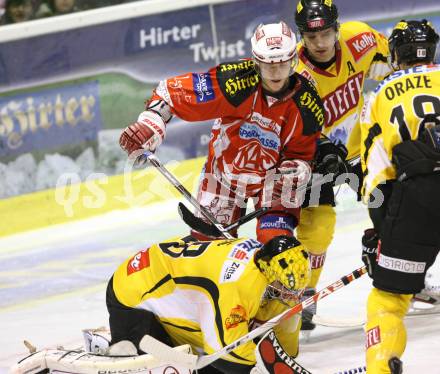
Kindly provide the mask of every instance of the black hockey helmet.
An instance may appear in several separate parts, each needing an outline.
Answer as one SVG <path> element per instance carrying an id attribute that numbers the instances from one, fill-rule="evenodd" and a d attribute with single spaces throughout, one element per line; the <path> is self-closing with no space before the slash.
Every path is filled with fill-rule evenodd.
<path id="1" fill-rule="evenodd" d="M 318 31 L 332 27 L 337 28 L 338 20 L 338 11 L 336 5 L 334 5 L 332 0 L 300 0 L 298 3 L 295 15 L 295 23 L 300 33 Z"/>
<path id="2" fill-rule="evenodd" d="M 400 63 L 412 64 L 418 62 L 425 63 L 430 63 L 434 60 L 436 49 L 436 45 L 439 39 L 439 35 L 435 31 L 431 23 L 424 19 L 422 21 L 412 20 L 408 21 L 402 20 L 395 26 L 389 39 L 389 47 L 391 55 L 391 63 L 397 68 Z"/>

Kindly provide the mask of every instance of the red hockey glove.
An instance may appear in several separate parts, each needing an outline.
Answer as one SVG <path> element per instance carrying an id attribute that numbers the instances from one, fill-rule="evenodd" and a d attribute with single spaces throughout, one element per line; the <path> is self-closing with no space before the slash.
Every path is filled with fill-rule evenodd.
<path id="1" fill-rule="evenodd" d="M 162 142 L 165 136 L 165 124 L 162 118 L 157 114 L 150 111 L 145 111 L 140 114 L 137 122 L 130 124 L 122 133 L 119 140 L 120 145 L 129 155 L 136 150 L 143 149 L 153 152 Z"/>
<path id="2" fill-rule="evenodd" d="M 305 190 L 298 194 L 296 190 L 299 187 L 307 184 L 311 176 L 311 169 L 309 164 L 306 161 L 294 159 L 296 160 L 288 160 L 282 161 L 276 172 L 280 174 L 279 180 L 275 183 L 272 198 L 275 200 L 281 198 L 282 206 L 287 207 L 297 207 L 301 205 L 304 196 Z"/>

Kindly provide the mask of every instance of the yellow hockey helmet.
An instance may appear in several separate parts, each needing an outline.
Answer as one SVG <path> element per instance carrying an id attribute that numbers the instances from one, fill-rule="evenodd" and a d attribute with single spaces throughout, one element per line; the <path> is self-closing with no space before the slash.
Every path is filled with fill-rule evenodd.
<path id="1" fill-rule="evenodd" d="M 295 237 L 287 236 L 277 236 L 272 239 L 263 246 L 255 255 L 256 264 L 266 277 L 270 283 L 279 282 L 288 290 L 303 290 L 308 284 L 311 274 L 310 265 L 307 252 L 304 247 Z"/>

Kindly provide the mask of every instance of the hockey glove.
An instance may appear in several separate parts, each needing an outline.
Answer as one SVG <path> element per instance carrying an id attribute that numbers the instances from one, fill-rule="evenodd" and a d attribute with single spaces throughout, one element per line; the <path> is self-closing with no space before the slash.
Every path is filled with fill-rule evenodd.
<path id="1" fill-rule="evenodd" d="M 260 340 L 255 350 L 256 359 L 257 363 L 250 373 L 253 374 L 269 374 L 282 373 L 305 374 L 310 374 L 310 372 L 295 361 L 293 357 L 289 356 L 278 341 L 273 330 L 269 330 Z"/>
<path id="2" fill-rule="evenodd" d="M 293 203 L 293 207 L 301 206 L 304 196 L 305 190 L 298 195 L 296 189 L 301 186 L 306 185 L 310 179 L 311 175 L 311 168 L 308 162 L 296 159 L 294 160 L 286 160 L 282 161 L 277 169 L 277 173 L 279 174 L 279 179 L 275 182 L 273 191 L 272 200 L 281 199 L 283 207 L 291 208 Z"/>
<path id="3" fill-rule="evenodd" d="M 129 155 L 135 151 L 140 149 L 144 149 L 153 152 L 162 142 L 165 136 L 165 124 L 161 116 L 151 111 L 144 111 L 139 116 L 137 121 L 129 125 L 122 133 L 119 140 L 120 145 Z"/>
<path id="4" fill-rule="evenodd" d="M 318 151 L 317 164 L 316 168 L 319 173 L 325 175 L 330 173 L 334 173 L 334 178 L 343 173 L 347 172 L 348 168 L 345 161 L 348 153 L 348 151 L 344 144 L 340 143 L 336 144 L 325 138 L 320 140 L 318 147 Z"/>
<path id="5" fill-rule="evenodd" d="M 380 251 L 380 240 L 374 228 L 366 229 L 362 238 L 362 260 L 367 268 L 368 274 L 372 279 L 373 274 L 377 261 L 378 255 Z"/>

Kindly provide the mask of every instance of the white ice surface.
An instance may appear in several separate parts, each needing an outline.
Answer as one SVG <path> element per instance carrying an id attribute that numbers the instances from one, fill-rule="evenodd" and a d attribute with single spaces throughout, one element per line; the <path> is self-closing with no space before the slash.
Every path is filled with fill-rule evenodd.
<path id="1" fill-rule="evenodd" d="M 118 211 L 94 218 L 25 233 L 0 239 L 0 373 L 7 372 L 7 368 L 27 353 L 22 340 L 27 339 L 39 348 L 61 345 L 70 348 L 82 346 L 81 329 L 108 325 L 105 303 L 105 289 L 107 280 L 120 262 L 140 248 L 150 243 L 187 232 L 186 226 L 179 219 L 176 212 L 176 200 L 146 209 Z M 318 326 L 308 341 L 302 341 L 299 362 L 313 373 L 337 373 L 364 365 L 364 337 L 362 329 L 338 329 Z M 354 208 L 341 204 L 338 208 L 338 218 L 335 238 L 328 252 L 326 265 L 320 280 L 320 288 L 325 286 L 362 265 L 360 258 L 360 239 L 362 231 L 369 223 L 365 209 L 360 205 Z M 440 315 L 407 319 L 408 345 L 403 357 L 405 374 L 440 373 Z M 369 278 L 365 276 L 320 302 L 318 308 L 320 315 L 346 317 L 358 317 L 363 312 L 367 295 L 371 286 Z M 254 221 L 244 227 L 240 233 L 254 236 Z"/>

